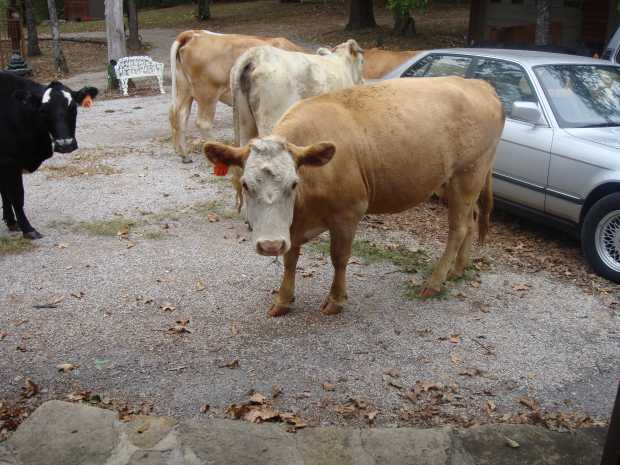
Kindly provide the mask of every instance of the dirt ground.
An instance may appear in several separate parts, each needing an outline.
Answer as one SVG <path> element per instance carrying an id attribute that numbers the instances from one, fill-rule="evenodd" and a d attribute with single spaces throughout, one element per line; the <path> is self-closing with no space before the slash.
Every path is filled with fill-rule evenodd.
<path id="1" fill-rule="evenodd" d="M 282 272 L 281 263 L 254 254 L 245 225 L 233 210 L 233 194 L 227 180 L 211 175 L 211 167 L 197 154 L 193 165 L 182 165 L 168 144 L 167 96 L 107 100 L 80 114 L 78 139 L 82 149 L 71 155 L 57 155 L 27 181 L 27 205 L 31 220 L 46 237 L 31 245 L 0 232 L 0 394 L 0 419 L 15 421 L 20 412 L 50 398 L 86 400 L 126 412 L 151 412 L 179 416 L 208 415 L 227 417 L 231 404 L 246 401 L 254 390 L 274 399 L 273 408 L 294 412 L 310 425 L 355 424 L 400 425 L 470 424 L 500 421 L 543 423 L 555 428 L 588 425 L 608 417 L 619 374 L 617 362 L 620 352 L 615 287 L 592 278 L 596 285 L 585 286 L 577 277 L 587 273 L 574 242 L 554 240 L 558 233 L 528 226 L 503 215 L 494 223 L 489 246 L 476 249 L 474 264 L 467 278 L 448 285 L 442 299 L 418 300 L 413 292 L 443 247 L 445 209 L 432 202 L 401 216 L 368 218 L 361 227 L 348 274 L 350 303 L 341 315 L 325 318 L 317 310 L 329 287 L 331 268 L 323 242 L 307 246 L 301 259 L 295 312 L 281 319 L 269 319 L 265 314 Z M 215 126 L 218 140 L 231 140 L 231 110 L 220 104 Z M 544 255 L 556 265 L 545 266 Z"/>
<path id="2" fill-rule="evenodd" d="M 414 293 L 446 242 L 446 208 L 432 201 L 401 215 L 367 217 L 361 226 L 349 271 L 349 305 L 341 315 L 326 318 L 317 311 L 328 289 L 332 272 L 324 241 L 307 246 L 299 264 L 296 310 L 282 319 L 268 319 L 265 314 L 283 269 L 280 262 L 256 255 L 249 244 L 247 228 L 233 210 L 233 192 L 227 180 L 213 176 L 211 167 L 197 153 L 193 165 L 183 165 L 171 151 L 167 118 L 168 95 L 101 100 L 91 110 L 80 110 L 78 138 L 81 150 L 69 155 L 57 155 L 27 180 L 27 210 L 33 224 L 46 236 L 35 243 L 22 241 L 0 228 L 0 431 L 11 429 L 32 407 L 49 398 L 87 401 L 126 413 L 147 412 L 178 416 L 228 416 L 231 404 L 247 401 L 254 390 L 272 398 L 273 409 L 295 412 L 309 424 L 402 425 L 470 424 L 490 422 L 542 423 L 554 428 L 586 426 L 608 418 L 620 372 L 619 287 L 593 275 L 584 263 L 577 242 L 556 231 L 528 223 L 501 212 L 496 214 L 487 245 L 477 248 L 467 278 L 448 285 L 441 299 L 418 300 Z M 243 22 L 243 18 L 220 18 L 216 31 L 271 34 L 321 44 L 344 25 L 345 15 L 321 22 L 304 15 L 292 26 L 281 21 Z M 165 60 L 175 29 L 144 30 L 156 59 Z M 231 109 L 219 104 L 214 136 L 221 141 L 232 140 Z M 91 82 L 100 72 L 76 76 L 70 83 L 74 88 Z M 278 7 L 318 10 L 335 7 L 316 3 L 290 6 L 278 3 Z M 274 2 L 255 2 L 257 8 Z"/>

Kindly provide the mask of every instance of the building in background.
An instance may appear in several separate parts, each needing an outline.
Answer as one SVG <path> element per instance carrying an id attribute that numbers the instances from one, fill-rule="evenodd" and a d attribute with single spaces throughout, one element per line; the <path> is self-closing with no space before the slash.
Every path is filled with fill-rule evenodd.
<path id="1" fill-rule="evenodd" d="M 575 51 L 584 51 L 601 54 L 605 45 L 620 24 L 619 0 L 551 0 L 551 41 L 553 46 Z M 469 42 L 475 44 L 485 43 L 502 45 L 533 46 L 535 42 L 536 20 L 537 15 L 536 0 L 471 0 L 469 32 Z"/>
<path id="2" fill-rule="evenodd" d="M 105 15 L 105 6 L 103 0 L 64 0 L 64 15 L 65 19 L 74 21 L 77 20 L 103 19 Z"/>

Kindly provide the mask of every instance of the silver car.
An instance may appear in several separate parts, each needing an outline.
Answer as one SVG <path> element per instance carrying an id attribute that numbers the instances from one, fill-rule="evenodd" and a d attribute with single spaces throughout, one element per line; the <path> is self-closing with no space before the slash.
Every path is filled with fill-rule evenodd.
<path id="1" fill-rule="evenodd" d="M 585 257 L 597 273 L 615 282 L 620 282 L 620 67 L 603 60 L 543 52 L 488 49 L 442 49 L 426 51 L 404 63 L 381 79 L 408 77 L 428 77 L 452 75 L 486 80 L 495 87 L 506 111 L 506 121 L 493 172 L 496 203 L 515 212 L 542 220 L 579 235 Z"/>

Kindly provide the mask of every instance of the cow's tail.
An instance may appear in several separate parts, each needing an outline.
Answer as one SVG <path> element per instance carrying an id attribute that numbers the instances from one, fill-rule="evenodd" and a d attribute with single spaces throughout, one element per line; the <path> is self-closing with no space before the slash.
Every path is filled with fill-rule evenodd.
<path id="1" fill-rule="evenodd" d="M 478 201 L 479 210 L 478 215 L 478 233 L 479 243 L 483 244 L 489 229 L 490 221 L 490 217 L 493 206 L 492 175 L 492 171 L 490 168 L 487 174 L 484 186 L 480 194 Z"/>
<path id="2" fill-rule="evenodd" d="M 171 76 L 172 86 L 171 95 L 173 106 L 176 99 L 177 90 L 176 75 L 176 70 L 180 60 L 179 53 L 180 49 L 184 46 L 193 38 L 195 32 L 191 31 L 186 31 L 178 35 L 176 39 L 173 43 L 170 50 L 170 56 Z"/>

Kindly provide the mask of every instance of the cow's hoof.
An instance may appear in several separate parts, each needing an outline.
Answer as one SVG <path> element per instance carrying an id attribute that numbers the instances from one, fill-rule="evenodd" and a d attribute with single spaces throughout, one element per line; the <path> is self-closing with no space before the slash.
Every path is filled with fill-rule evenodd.
<path id="1" fill-rule="evenodd" d="M 7 227 L 9 231 L 14 232 L 18 231 L 20 230 L 18 224 L 16 223 L 7 223 Z"/>
<path id="2" fill-rule="evenodd" d="M 24 238 L 34 240 L 39 239 L 43 237 L 38 231 L 34 230 L 31 231 L 22 233 Z"/>
<path id="3" fill-rule="evenodd" d="M 187 157 L 182 157 L 182 163 L 186 164 L 190 164 L 194 162 L 193 161 L 191 158 Z"/>
<path id="4" fill-rule="evenodd" d="M 419 296 L 422 298 L 430 298 L 434 297 L 440 293 L 440 291 L 441 290 L 430 287 L 425 287 L 420 291 Z"/>
<path id="5" fill-rule="evenodd" d="M 340 305 L 330 301 L 327 301 L 322 304 L 320 311 L 323 315 L 335 315 L 341 313 L 344 307 L 343 305 Z"/>
<path id="6" fill-rule="evenodd" d="M 267 313 L 269 317 L 276 317 L 283 316 L 290 312 L 292 307 L 280 304 L 273 304 L 271 308 L 269 309 Z"/>

